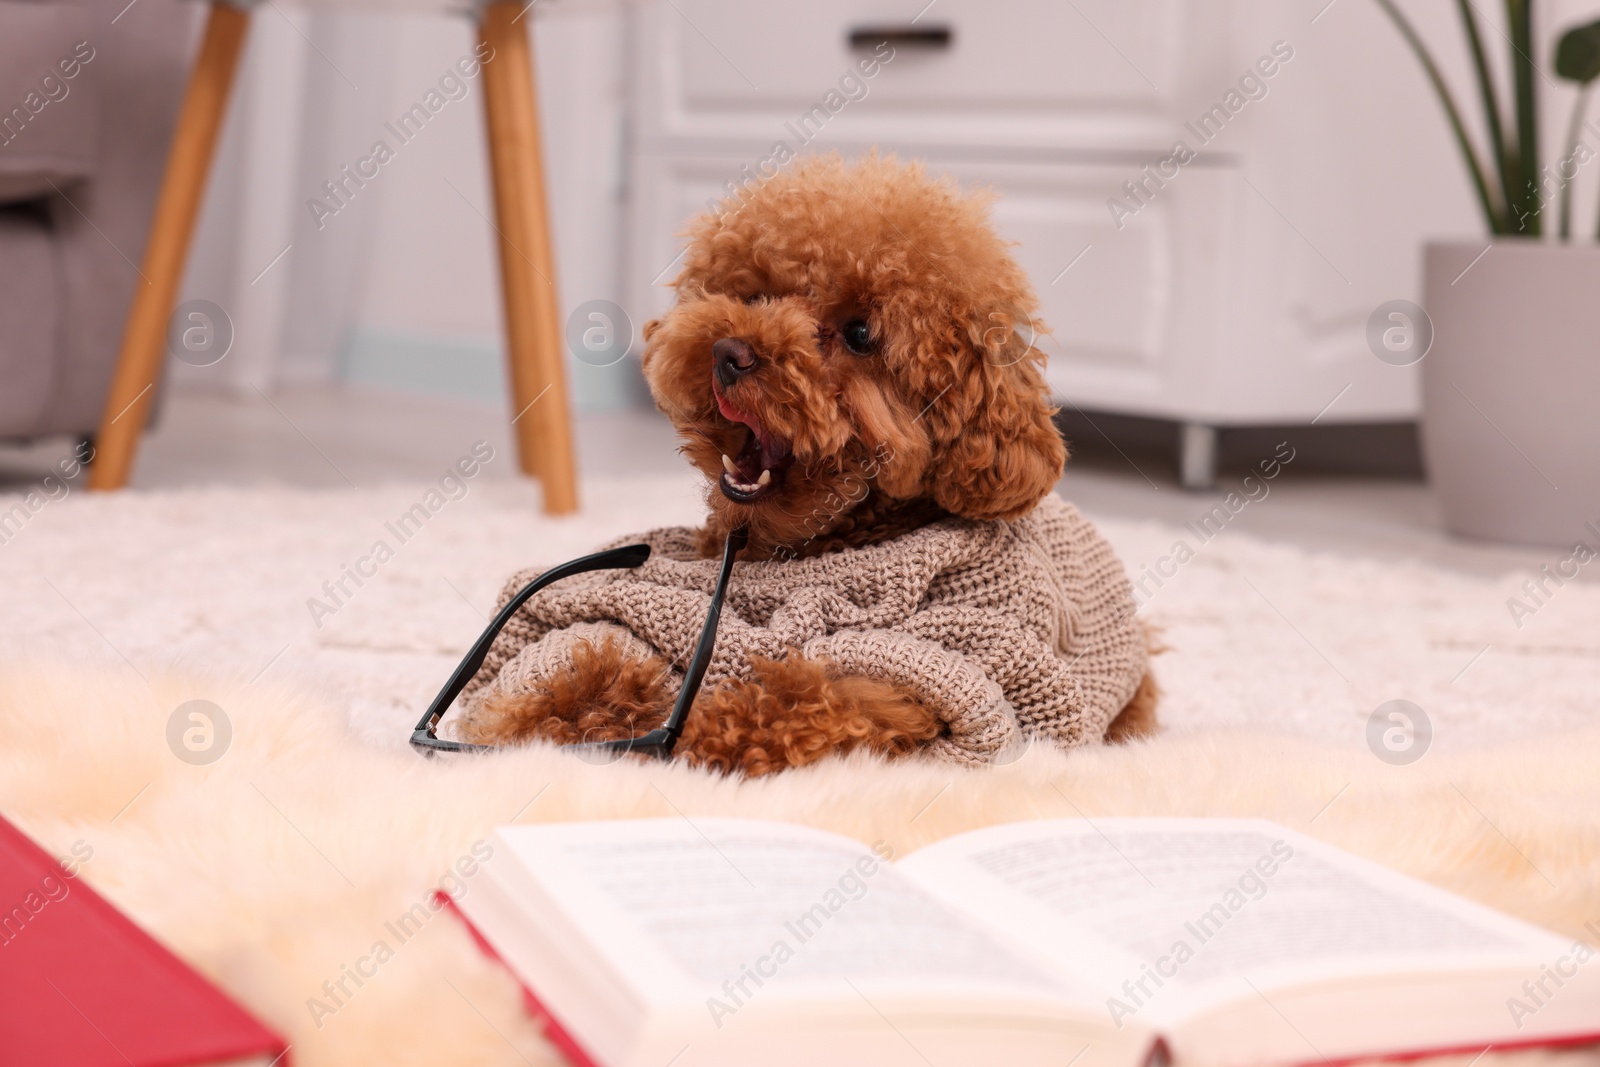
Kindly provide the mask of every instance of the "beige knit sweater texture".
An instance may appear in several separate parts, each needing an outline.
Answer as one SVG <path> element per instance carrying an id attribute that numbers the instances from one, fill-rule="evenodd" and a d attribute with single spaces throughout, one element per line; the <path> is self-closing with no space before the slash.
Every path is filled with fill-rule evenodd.
<path id="1" fill-rule="evenodd" d="M 841 672 L 883 679 L 910 691 L 948 725 L 945 734 L 925 746 L 930 753 L 960 763 L 983 763 L 1008 759 L 1036 737 L 1070 747 L 1100 740 L 1142 679 L 1148 652 L 1126 576 L 1111 547 L 1075 507 L 1052 494 L 1015 522 L 944 519 L 889 541 L 805 559 L 735 563 L 705 684 L 753 677 L 751 656 L 781 659 L 791 650 L 834 663 Z M 709 607 L 721 561 L 696 557 L 696 530 L 674 526 L 619 540 L 609 547 L 643 541 L 652 547 L 651 559 L 637 569 L 592 572 L 563 580 L 536 595 L 510 620 L 465 692 L 465 715 L 482 715 L 485 698 L 524 692 L 571 666 L 574 645 L 612 639 L 640 658 L 657 654 L 671 664 L 672 684 L 680 684 Z M 534 568 L 514 574 L 501 592 L 499 607 L 541 572 Z"/>

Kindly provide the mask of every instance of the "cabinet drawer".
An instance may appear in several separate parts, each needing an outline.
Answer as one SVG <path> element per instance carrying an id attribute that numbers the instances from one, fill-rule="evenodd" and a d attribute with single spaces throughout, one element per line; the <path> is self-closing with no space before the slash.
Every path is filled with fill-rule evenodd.
<path id="1" fill-rule="evenodd" d="M 674 42 L 681 63 L 683 100 L 690 107 L 748 107 L 758 98 L 766 105 L 803 106 L 874 48 L 868 42 L 881 31 L 948 35 L 947 43 L 908 37 L 890 38 L 893 57 L 872 89 L 884 101 L 906 106 L 1060 106 L 1147 99 L 1167 76 L 1174 32 L 1179 30 L 1175 0 L 1077 0 L 1073 3 L 1009 3 L 990 0 L 941 0 L 911 22 L 912 7 L 901 0 L 825 0 L 804 4 L 758 4 L 743 0 L 673 0 L 682 13 Z"/>
<path id="2" fill-rule="evenodd" d="M 1103 141 L 1106 122 L 1154 113 L 1176 81 L 1188 7 L 1182 0 L 1081 0 L 1041 3 L 939 0 L 920 14 L 903 0 L 824 0 L 811 4 L 759 4 L 741 0 L 662 0 L 643 9 L 642 92 L 637 100 L 644 136 L 771 140 L 791 136 L 784 127 L 810 112 L 829 125 L 831 135 L 878 140 L 877 122 L 888 123 L 902 141 L 920 120 L 931 123 L 918 139 L 959 143 L 972 137 L 966 126 L 994 123 L 1011 130 L 1017 142 Z M 883 55 L 871 77 L 861 77 L 860 62 Z M 1081 137 L 1073 132 L 1075 122 L 1089 126 Z"/>

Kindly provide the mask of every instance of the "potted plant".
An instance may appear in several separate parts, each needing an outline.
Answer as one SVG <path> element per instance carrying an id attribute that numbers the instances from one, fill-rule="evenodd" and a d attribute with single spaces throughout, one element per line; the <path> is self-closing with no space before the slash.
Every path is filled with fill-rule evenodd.
<path id="1" fill-rule="evenodd" d="M 1505 0 L 1511 106 L 1505 107 L 1486 53 L 1473 0 L 1457 0 L 1477 85 L 1487 146 L 1482 153 L 1432 53 L 1393 0 L 1377 0 L 1417 56 L 1444 109 L 1485 221 L 1488 237 L 1428 243 L 1424 251 L 1424 302 L 1434 333 L 1422 367 L 1422 444 L 1429 475 L 1441 498 L 1448 529 L 1467 536 L 1571 548 L 1577 540 L 1600 546 L 1600 303 L 1600 236 L 1575 235 L 1573 208 L 1576 181 L 1585 168 L 1600 171 L 1600 127 L 1585 118 L 1590 87 L 1600 75 L 1600 21 L 1571 29 L 1560 38 L 1551 63 L 1554 74 L 1579 88 L 1558 160 L 1542 166 L 1539 142 L 1539 88 L 1530 0 Z"/>

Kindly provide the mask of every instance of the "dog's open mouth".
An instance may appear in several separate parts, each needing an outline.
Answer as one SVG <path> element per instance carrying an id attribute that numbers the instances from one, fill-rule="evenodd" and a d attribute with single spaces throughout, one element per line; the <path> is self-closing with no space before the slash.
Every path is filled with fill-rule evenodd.
<path id="1" fill-rule="evenodd" d="M 723 396 L 720 389 L 712 385 L 719 409 L 724 417 L 745 427 L 745 441 L 736 455 L 722 454 L 723 472 L 719 480 L 719 488 L 728 499 L 741 504 L 754 504 L 775 494 L 782 485 L 793 458 L 789 443 L 776 437 L 763 428 L 756 418 L 737 409 Z"/>

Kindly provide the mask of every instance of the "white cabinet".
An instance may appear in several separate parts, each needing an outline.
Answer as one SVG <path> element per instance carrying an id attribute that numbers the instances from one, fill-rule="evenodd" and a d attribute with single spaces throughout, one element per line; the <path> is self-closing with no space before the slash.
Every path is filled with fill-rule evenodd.
<path id="1" fill-rule="evenodd" d="M 776 148 L 858 154 L 876 145 L 1001 194 L 993 218 L 1034 280 L 1047 325 L 1048 380 L 1061 401 L 1087 409 L 1171 419 L 1190 426 L 1190 480 L 1207 478 L 1204 449 L 1216 426 L 1408 420 L 1417 414 L 1417 370 L 1380 363 L 1364 341 L 1367 315 L 1387 299 L 1416 296 L 1416 247 L 1423 237 L 1471 231 L 1476 221 L 1436 107 L 1411 58 L 1370 0 L 1287 4 L 1280 0 L 938 0 L 937 4 L 833 1 L 803 5 L 757 0 L 649 0 L 634 8 L 626 289 L 640 320 L 665 306 L 685 220 L 772 159 Z M 855 64 L 887 33 L 895 52 L 869 79 Z M 1452 43 L 1456 29 L 1442 9 L 1419 19 L 1425 31 Z M 1189 163 L 1170 162 L 1180 141 L 1194 153 Z"/>

